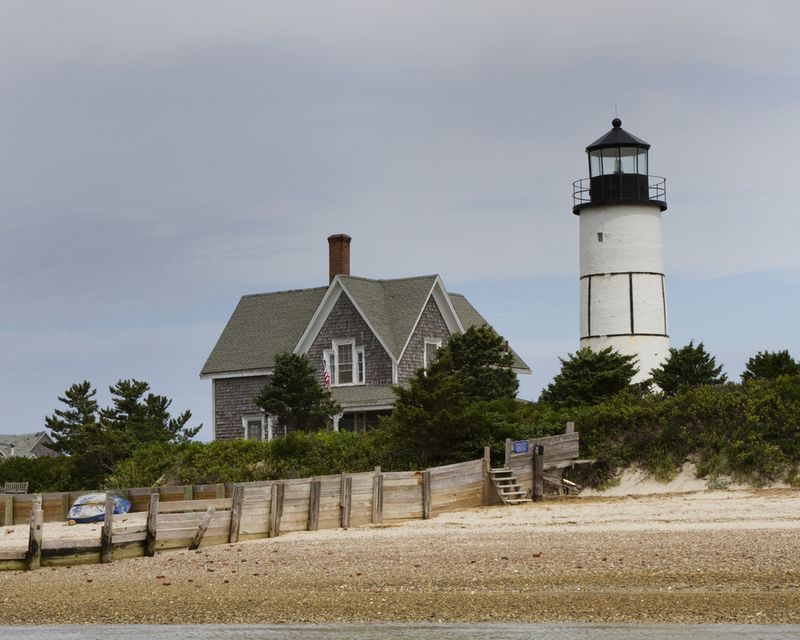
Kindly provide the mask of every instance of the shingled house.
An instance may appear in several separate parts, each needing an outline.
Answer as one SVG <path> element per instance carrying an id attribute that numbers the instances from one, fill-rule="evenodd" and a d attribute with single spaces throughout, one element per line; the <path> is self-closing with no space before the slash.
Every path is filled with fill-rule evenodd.
<path id="1" fill-rule="evenodd" d="M 251 295 L 242 297 L 201 371 L 201 377 L 212 380 L 214 439 L 271 439 L 285 434 L 281 426 L 254 404 L 254 399 L 267 382 L 277 355 L 286 352 L 305 354 L 317 368 L 317 380 L 323 385 L 323 361 L 330 372 L 333 398 L 342 406 L 343 414 L 333 417 L 333 429 L 363 430 L 377 422 L 377 417 L 390 411 L 395 399 L 391 385 L 404 383 L 420 368 L 426 367 L 436 350 L 453 334 L 474 325 L 489 324 L 463 296 L 447 292 L 440 277 L 433 275 L 387 280 L 367 279 L 350 275 L 350 236 L 340 234 L 329 237 L 329 286 Z M 516 372 L 531 373 L 526 364 L 514 353 Z"/>
<path id="2" fill-rule="evenodd" d="M 53 448 L 55 443 L 45 431 L 40 432 L 25 434 L 12 434 L 8 435 L 0 434 L 0 460 L 7 459 L 14 457 L 26 457 L 30 458 L 47 457 L 54 457 L 59 455 Z"/>

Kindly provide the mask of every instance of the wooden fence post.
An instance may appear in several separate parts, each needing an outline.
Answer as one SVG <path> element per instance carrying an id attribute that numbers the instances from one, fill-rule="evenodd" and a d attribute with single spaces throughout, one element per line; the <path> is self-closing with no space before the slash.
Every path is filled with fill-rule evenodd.
<path id="1" fill-rule="evenodd" d="M 346 529 L 350 527 L 350 522 L 352 495 L 352 478 L 347 476 L 346 474 L 341 474 L 340 491 L 340 524 L 342 528 Z"/>
<path id="2" fill-rule="evenodd" d="M 14 523 L 14 496 L 8 493 L 5 497 L 5 503 L 4 526 L 12 526 Z"/>
<path id="3" fill-rule="evenodd" d="M 565 433 L 569 434 L 570 433 L 574 433 L 575 429 L 575 423 L 572 421 L 567 421 L 566 424 Z"/>
<path id="4" fill-rule="evenodd" d="M 159 497 L 159 493 L 152 493 L 150 497 L 147 520 L 147 528 L 145 548 L 145 555 L 152 558 L 155 554 L 155 550 L 157 527 L 158 513 Z"/>
<path id="5" fill-rule="evenodd" d="M 532 497 L 534 502 L 542 501 L 543 497 L 544 476 L 543 472 L 544 454 L 544 445 L 534 445 L 532 459 L 532 470 L 533 482 Z"/>
<path id="6" fill-rule="evenodd" d="M 71 506 L 70 493 L 61 493 L 61 505 L 62 521 L 68 521 L 68 516 Z"/>
<path id="7" fill-rule="evenodd" d="M 431 474 L 430 470 L 425 470 L 422 475 L 422 515 L 423 519 L 429 519 L 431 514 Z"/>
<path id="8" fill-rule="evenodd" d="M 104 564 L 112 562 L 113 511 L 114 507 L 113 494 L 107 491 L 104 508 L 104 522 L 101 529 L 101 543 L 100 562 Z"/>
<path id="9" fill-rule="evenodd" d="M 215 513 L 215 510 L 213 506 L 209 506 L 189 547 L 190 552 L 191 551 L 198 549 L 208 527 Z"/>
<path id="10" fill-rule="evenodd" d="M 481 503 L 484 507 L 489 504 L 489 498 L 491 490 L 491 450 L 489 446 L 485 446 L 483 453 L 483 482 Z"/>
<path id="11" fill-rule="evenodd" d="M 383 475 L 380 470 L 380 467 L 376 467 L 376 471 L 373 477 L 372 510 L 371 522 L 375 524 L 383 524 Z"/>
<path id="12" fill-rule="evenodd" d="M 284 492 L 284 483 L 274 483 L 271 489 L 271 503 L 269 529 L 269 537 L 275 537 L 279 536 L 280 530 L 280 523 L 282 515 Z"/>
<path id="13" fill-rule="evenodd" d="M 229 533 L 229 543 L 238 543 L 244 493 L 244 485 L 240 484 L 236 484 L 234 487 L 232 501 L 231 517 Z"/>
<path id="14" fill-rule="evenodd" d="M 309 508 L 308 517 L 308 524 L 307 529 L 310 531 L 317 531 L 319 527 L 320 497 L 321 493 L 321 481 L 316 479 L 312 479 L 310 486 Z"/>
<path id="15" fill-rule="evenodd" d="M 505 438 L 505 459 L 504 463 L 505 467 L 510 467 L 510 463 L 512 451 L 512 438 Z"/>
<path id="16" fill-rule="evenodd" d="M 32 570 L 40 568 L 41 558 L 42 535 L 43 521 L 43 512 L 41 508 L 41 495 L 38 502 L 34 499 L 31 506 L 30 522 L 29 541 L 28 550 L 26 556 L 26 570 Z"/>

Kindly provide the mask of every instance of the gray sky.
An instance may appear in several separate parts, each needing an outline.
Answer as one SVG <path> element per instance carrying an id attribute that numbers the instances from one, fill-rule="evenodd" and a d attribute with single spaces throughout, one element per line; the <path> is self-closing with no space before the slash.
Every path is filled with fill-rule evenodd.
<path id="1" fill-rule="evenodd" d="M 38 431 L 68 385 L 89 378 L 107 402 L 107 387 L 119 378 L 138 377 L 173 399 L 175 412 L 190 408 L 210 436 L 210 384 L 197 374 L 241 294 L 327 283 L 327 234 L 343 232 L 353 236 L 352 273 L 373 278 L 440 273 L 450 291 L 464 292 L 536 370 L 523 381 L 522 396 L 534 399 L 558 369 L 557 357 L 578 348 L 577 218 L 571 214 L 571 182 L 586 175 L 585 146 L 609 129 L 616 102 L 625 128 L 651 143 L 651 172 L 667 177 L 669 207 L 664 222 L 672 345 L 702 339 L 736 380 L 746 358 L 761 349 L 787 349 L 800 358 L 797 330 L 800 260 L 797 203 L 800 95 L 800 5 L 795 2 L 580 2 L 563 3 L 446 1 L 362 2 L 152 2 L 0 0 L 0 379 L 1 433 Z"/>

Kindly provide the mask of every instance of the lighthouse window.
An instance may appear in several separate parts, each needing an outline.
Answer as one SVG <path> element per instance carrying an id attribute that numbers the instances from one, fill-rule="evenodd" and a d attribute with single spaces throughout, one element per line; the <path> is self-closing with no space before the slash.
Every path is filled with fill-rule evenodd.
<path id="1" fill-rule="evenodd" d="M 603 242 L 604 238 L 603 232 L 598 232 L 597 234 L 597 238 L 598 242 Z"/>
<path id="2" fill-rule="evenodd" d="M 647 156 L 647 151 L 644 149 L 638 149 L 637 164 L 637 173 L 644 175 L 648 175 Z"/>
<path id="3" fill-rule="evenodd" d="M 590 152 L 590 175 L 592 177 L 601 175 L 601 150 L 597 150 Z"/>
<path id="4" fill-rule="evenodd" d="M 621 166 L 622 173 L 628 173 L 626 174 L 636 173 L 636 167 L 637 149 L 634 147 L 620 147 Z"/>
<path id="5" fill-rule="evenodd" d="M 617 148 L 611 148 L 609 149 L 604 149 L 602 159 L 602 171 L 603 175 L 611 175 L 620 172 L 620 162 L 618 153 L 619 149 Z"/>

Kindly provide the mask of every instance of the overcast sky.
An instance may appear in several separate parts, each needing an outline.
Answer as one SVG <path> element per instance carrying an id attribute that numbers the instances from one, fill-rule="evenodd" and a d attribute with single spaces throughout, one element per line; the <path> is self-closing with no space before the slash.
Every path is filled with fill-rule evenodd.
<path id="1" fill-rule="evenodd" d="M 800 137 L 800 2 L 570 2 L 380 1 L 273 2 L 268 1 L 0 1 L 0 433 L 36 432 L 68 386 L 88 378 L 108 403 L 107 387 L 120 378 L 141 378 L 172 399 L 175 413 L 189 408 L 211 438 L 211 386 L 198 373 L 241 294 L 327 284 L 327 234 L 352 235 L 352 273 L 370 278 L 440 273 L 449 291 L 465 293 L 535 370 L 523 379 L 521 396 L 534 399 L 558 369 L 558 358 L 578 348 L 578 220 L 571 212 L 571 182 L 588 173 L 584 147 L 609 129 L 616 105 L 625 129 L 651 143 L 650 173 L 666 176 L 669 208 L 663 217 L 671 341 L 674 347 L 701 339 L 734 380 L 756 350 L 787 349 L 800 358 L 800 213 L 798 209 Z"/>

